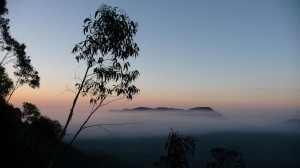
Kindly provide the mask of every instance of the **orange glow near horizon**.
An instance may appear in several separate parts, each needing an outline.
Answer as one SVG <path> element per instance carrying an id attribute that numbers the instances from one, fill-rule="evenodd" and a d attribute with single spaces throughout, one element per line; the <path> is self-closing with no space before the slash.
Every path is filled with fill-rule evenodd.
<path id="1" fill-rule="evenodd" d="M 278 112 L 284 114 L 285 111 L 299 111 L 300 107 L 298 102 L 299 98 L 298 93 L 287 92 L 284 94 L 280 92 L 268 92 L 266 91 L 253 93 L 248 91 L 240 92 L 226 91 L 216 91 L 209 94 L 207 90 L 201 94 L 194 94 L 188 95 L 191 93 L 186 92 L 180 95 L 179 93 L 174 94 L 169 92 L 157 96 L 155 92 L 145 91 L 134 97 L 131 101 L 125 99 L 113 102 L 101 108 L 97 114 L 112 109 L 134 108 L 142 106 L 154 108 L 159 107 L 167 107 L 187 109 L 202 106 L 208 106 L 226 115 L 236 116 L 245 115 L 260 115 L 261 112 L 270 112 L 275 111 L 278 115 Z M 21 108 L 23 102 L 26 101 L 35 104 L 40 109 L 42 114 L 50 117 L 50 118 L 58 120 L 62 123 L 64 123 L 67 117 L 74 98 L 74 94 L 69 92 L 65 93 L 48 90 L 35 90 L 28 88 L 21 88 L 15 92 L 10 102 L 16 107 Z M 91 107 L 87 98 L 79 97 L 75 110 L 75 117 L 78 122 L 81 116 L 88 113 Z"/>
<path id="2" fill-rule="evenodd" d="M 274 109 L 278 111 L 287 109 L 294 110 L 300 110 L 300 94 L 296 91 L 292 92 L 287 91 L 261 90 L 216 90 L 212 91 L 201 89 L 196 89 L 190 88 L 189 90 L 183 91 L 176 89 L 179 91 L 174 93 L 172 89 L 168 89 L 151 91 L 149 86 L 141 85 L 141 93 L 137 95 L 130 101 L 126 99 L 110 103 L 109 105 L 103 107 L 102 110 L 114 109 L 133 108 L 141 106 L 156 108 L 154 107 L 169 107 L 186 109 L 194 107 L 204 106 L 208 106 L 220 112 L 241 112 L 245 111 L 256 112 L 269 110 L 270 111 Z M 43 114 L 47 115 L 56 119 L 65 119 L 71 106 L 75 95 L 70 92 L 65 92 L 57 91 L 57 89 L 46 86 L 35 90 L 28 87 L 22 87 L 14 93 L 10 102 L 17 107 L 21 107 L 23 102 L 26 101 L 37 105 Z M 76 107 L 78 109 L 90 106 L 88 99 L 80 97 Z"/>
<path id="3" fill-rule="evenodd" d="M 139 106 L 144 106 L 157 107 L 164 106 L 180 108 L 186 108 L 198 106 L 203 106 L 232 107 L 234 106 L 247 108 L 248 107 L 270 107 L 274 108 L 279 107 L 283 107 L 300 108 L 299 102 L 300 98 L 300 94 L 287 92 L 288 93 L 276 92 L 251 92 L 247 91 L 241 92 L 220 92 L 216 92 L 209 94 L 208 93 L 204 94 L 189 95 L 190 93 L 181 94 L 176 94 L 168 93 L 156 95 L 152 92 L 146 91 L 134 97 L 132 101 L 127 100 L 123 100 L 111 103 L 109 106 L 123 108 L 129 108 Z M 74 94 L 69 92 L 67 93 L 57 92 L 49 90 L 35 90 L 28 88 L 25 89 L 21 88 L 15 92 L 11 99 L 12 104 L 20 105 L 25 101 L 31 102 L 35 104 L 48 105 L 65 105 L 67 106 L 71 104 L 74 98 Z M 80 105 L 84 105 L 89 101 L 83 98 L 80 98 L 78 103 Z"/>

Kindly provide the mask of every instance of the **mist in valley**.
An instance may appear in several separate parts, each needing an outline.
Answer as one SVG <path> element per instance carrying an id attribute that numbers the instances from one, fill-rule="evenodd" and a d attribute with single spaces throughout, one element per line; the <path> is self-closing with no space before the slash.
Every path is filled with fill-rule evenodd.
<path id="1" fill-rule="evenodd" d="M 154 162 L 158 160 L 161 155 L 165 154 L 165 145 L 167 137 L 171 130 L 176 131 L 185 136 L 191 136 L 197 140 L 195 156 L 190 158 L 191 167 L 206 167 L 207 162 L 211 161 L 211 155 L 210 150 L 215 147 L 230 149 L 235 149 L 242 153 L 247 167 L 300 167 L 300 162 L 298 158 L 300 155 L 300 124 L 299 120 L 295 119 L 288 120 L 284 118 L 281 120 L 276 116 L 265 118 L 266 122 L 263 125 L 260 119 L 257 123 L 253 117 L 251 123 L 249 119 L 245 118 L 246 122 L 241 119 L 237 120 L 231 118 L 215 110 L 161 109 L 144 109 L 140 110 L 138 109 L 111 110 L 101 113 L 89 122 L 90 127 L 84 130 L 75 143 L 74 146 L 98 161 L 102 160 L 99 164 L 119 167 L 121 163 L 123 167 L 154 167 Z M 99 158 L 106 158 L 104 160 Z"/>
<path id="2" fill-rule="evenodd" d="M 267 114 L 263 114 L 255 116 L 248 115 L 242 116 L 238 119 L 214 110 L 215 109 L 207 110 L 171 109 L 172 110 L 165 109 L 161 110 L 157 107 L 152 109 L 144 110 L 133 109 L 127 110 L 128 109 L 120 110 L 109 110 L 96 114 L 94 118 L 92 118 L 87 126 L 91 126 L 82 133 L 81 137 L 87 138 L 106 137 L 141 137 L 164 136 L 168 134 L 171 128 L 185 134 L 194 135 L 221 132 L 265 132 L 288 133 L 299 133 L 299 123 L 297 124 L 298 119 L 293 123 L 285 122 L 291 119 L 297 119 L 297 115 L 291 116 L 291 118 L 281 117 L 271 113 Z M 74 129 L 78 126 L 76 123 L 80 123 L 80 120 L 78 119 L 73 126 Z M 80 118 L 83 116 L 78 116 L 76 117 Z"/>

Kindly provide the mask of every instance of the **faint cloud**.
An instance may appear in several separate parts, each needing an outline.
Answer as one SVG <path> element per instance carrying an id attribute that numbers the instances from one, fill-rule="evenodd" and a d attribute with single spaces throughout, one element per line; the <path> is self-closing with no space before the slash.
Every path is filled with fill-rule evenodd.
<path id="1" fill-rule="evenodd" d="M 257 90 L 272 91 L 300 91 L 300 89 L 296 88 L 257 88 Z"/>

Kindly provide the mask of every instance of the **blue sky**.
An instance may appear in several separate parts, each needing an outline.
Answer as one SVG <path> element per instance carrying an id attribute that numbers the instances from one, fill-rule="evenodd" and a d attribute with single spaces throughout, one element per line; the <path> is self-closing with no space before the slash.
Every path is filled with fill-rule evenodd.
<path id="1" fill-rule="evenodd" d="M 72 85 L 75 71 L 78 65 L 71 51 L 75 44 L 83 40 L 82 25 L 84 19 L 93 15 L 99 5 L 103 3 L 121 8 L 127 12 L 131 19 L 139 22 L 139 29 L 136 40 L 141 50 L 138 58 L 131 63 L 132 67 L 138 69 L 141 75 L 135 84 L 141 89 L 141 94 L 131 102 L 126 102 L 112 105 L 117 107 L 150 106 L 169 106 L 185 108 L 193 106 L 211 106 L 221 111 L 263 111 L 277 109 L 291 111 L 300 110 L 300 1 L 282 0 L 246 1 L 235 0 L 223 1 L 219 0 L 159 1 L 131 0 L 127 1 L 107 0 L 103 1 L 93 0 L 86 1 L 80 0 L 49 1 L 31 0 L 24 1 L 18 0 L 9 0 L 8 4 L 11 32 L 14 37 L 28 46 L 27 52 L 32 58 L 32 62 L 41 75 L 41 88 L 37 91 L 33 91 L 27 88 L 21 89 L 17 92 L 13 100 L 18 103 L 28 95 L 32 101 L 42 105 L 66 101 L 60 104 L 70 105 L 73 98 L 64 92 L 66 84 Z"/>

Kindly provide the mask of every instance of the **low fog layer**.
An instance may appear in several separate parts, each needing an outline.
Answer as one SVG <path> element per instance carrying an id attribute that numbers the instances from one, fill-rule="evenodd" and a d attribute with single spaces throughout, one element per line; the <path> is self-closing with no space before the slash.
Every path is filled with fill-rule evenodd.
<path id="1" fill-rule="evenodd" d="M 285 122 L 284 121 L 272 124 L 267 124 L 263 126 L 258 126 L 246 124 L 242 122 L 233 120 L 225 116 L 221 113 L 211 109 L 193 110 L 171 109 L 140 109 L 139 108 L 132 110 L 128 109 L 122 110 L 112 110 L 100 113 L 91 120 L 88 125 L 93 126 L 83 131 L 80 137 L 101 137 L 105 136 L 112 137 L 116 136 L 135 137 L 165 136 L 170 132 L 170 129 L 177 130 L 185 134 L 195 135 L 219 132 L 230 132 L 234 131 L 238 132 L 242 131 L 253 132 L 281 132 L 285 133 L 294 132 L 299 132 L 300 124 L 299 120 L 293 120 L 293 123 Z"/>
<path id="2" fill-rule="evenodd" d="M 164 148 L 171 127 L 174 131 L 178 130 L 181 135 L 194 137 L 197 141 L 195 155 L 190 160 L 190 167 L 206 167 L 206 163 L 211 160 L 210 150 L 215 147 L 234 149 L 238 149 L 244 156 L 247 167 L 265 168 L 266 167 L 284 167 L 297 168 L 300 166 L 299 159 L 300 119 L 282 120 L 272 123 L 267 123 L 263 126 L 253 125 L 233 120 L 229 117 L 210 109 L 205 110 L 201 109 L 192 110 L 176 109 L 160 109 L 138 108 L 133 110 L 129 109 L 113 111 L 109 111 L 97 114 L 88 125 L 93 125 L 102 124 L 84 130 L 77 140 L 74 145 L 79 149 L 87 153 L 103 165 L 109 165 L 116 164 L 116 167 L 126 167 L 137 168 L 141 167 L 148 168 L 153 168 L 153 163 L 159 159 L 161 155 L 165 153 Z M 106 168 L 112 166 L 102 166 Z"/>

